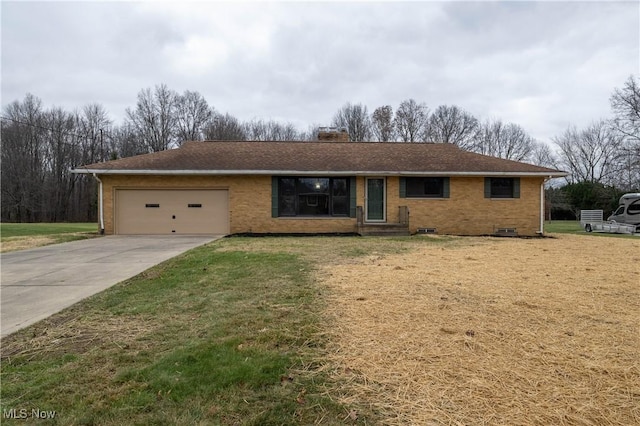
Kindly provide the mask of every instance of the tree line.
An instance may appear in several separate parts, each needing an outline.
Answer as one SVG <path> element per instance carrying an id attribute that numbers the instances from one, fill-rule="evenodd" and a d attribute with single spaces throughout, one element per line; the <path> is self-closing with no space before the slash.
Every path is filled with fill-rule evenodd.
<path id="1" fill-rule="evenodd" d="M 3 107 L 1 133 L 1 185 L 2 191 L 1 220 L 15 222 L 94 221 L 97 213 L 96 185 L 90 177 L 70 173 L 70 169 L 81 165 L 174 148 L 189 140 L 250 140 L 263 141 L 316 140 L 318 127 L 313 125 L 303 132 L 290 123 L 259 119 L 242 121 L 230 114 L 219 112 L 199 93 L 194 91 L 176 92 L 162 84 L 139 91 L 135 106 L 126 109 L 122 124 L 115 123 L 101 104 L 93 103 L 71 112 L 57 107 L 46 108 L 41 99 L 28 93 L 23 100 L 16 100 Z M 480 120 L 456 105 L 441 105 L 432 110 L 424 103 L 411 99 L 403 100 L 395 110 L 389 105 L 379 106 L 371 112 L 361 103 L 346 103 L 335 112 L 329 125 L 346 129 L 352 141 L 453 143 L 463 149 L 487 155 L 561 169 L 569 172 L 564 191 L 551 197 L 551 203 L 560 206 L 568 203 L 575 211 L 576 205 L 568 195 L 572 187 L 591 188 L 609 202 L 620 192 L 640 190 L 640 82 L 631 75 L 621 88 L 616 88 L 611 96 L 612 117 L 599 119 L 581 130 L 572 125 L 552 139 L 553 146 L 536 140 L 519 125 L 496 119 Z"/>
<path id="2" fill-rule="evenodd" d="M 347 103 L 334 115 L 332 125 L 346 129 L 352 141 L 404 142 L 409 143 L 422 142 L 454 144 L 465 150 L 512 160 L 529 162 L 544 166 L 554 166 L 553 155 L 549 146 L 534 139 L 520 125 L 513 123 L 506 123 L 499 119 L 488 119 L 482 122 L 468 112 L 455 105 L 441 105 L 431 111 L 425 103 L 420 103 L 412 98 L 401 102 L 395 112 L 390 105 L 378 107 L 370 115 L 365 105 Z"/>

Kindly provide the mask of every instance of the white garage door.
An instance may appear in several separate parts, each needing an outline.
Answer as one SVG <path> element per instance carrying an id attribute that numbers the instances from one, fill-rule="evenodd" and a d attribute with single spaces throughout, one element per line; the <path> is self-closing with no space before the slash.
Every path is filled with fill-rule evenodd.
<path id="1" fill-rule="evenodd" d="M 115 212 L 115 230 L 117 234 L 229 234 L 229 217 L 228 190 L 162 190 L 158 189 L 138 190 L 121 189 L 116 191 Z"/>

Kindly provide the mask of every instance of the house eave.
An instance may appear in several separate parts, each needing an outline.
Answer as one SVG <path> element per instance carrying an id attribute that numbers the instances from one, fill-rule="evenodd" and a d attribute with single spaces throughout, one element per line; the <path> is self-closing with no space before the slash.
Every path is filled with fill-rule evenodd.
<path id="1" fill-rule="evenodd" d="M 500 176 L 521 177 L 537 177 L 554 178 L 567 176 L 567 173 L 554 171 L 530 172 L 504 171 L 506 172 L 488 171 L 389 171 L 374 170 L 368 171 L 343 171 L 321 170 L 312 171 L 290 170 L 163 170 L 141 169 L 132 170 L 120 169 L 99 169 L 77 168 L 71 170 L 71 173 L 105 175 L 163 175 L 167 176 L 176 175 L 228 175 L 256 175 L 279 176 L 393 176 L 456 176 L 479 177 L 496 177 Z"/>

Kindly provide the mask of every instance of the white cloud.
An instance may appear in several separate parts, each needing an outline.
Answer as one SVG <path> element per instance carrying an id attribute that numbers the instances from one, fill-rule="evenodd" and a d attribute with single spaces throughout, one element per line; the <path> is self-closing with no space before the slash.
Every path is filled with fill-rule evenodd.
<path id="1" fill-rule="evenodd" d="M 302 129 L 311 124 L 328 124 L 336 110 L 346 102 L 362 102 L 372 110 L 387 103 L 395 107 L 410 96 L 434 109 L 441 104 L 456 104 L 483 119 L 494 117 L 520 124 L 534 136 L 547 141 L 571 123 L 580 127 L 609 114 L 608 96 L 633 73 L 640 74 L 640 2 L 329 2 L 325 3 L 217 2 L 72 2 L 2 2 L 2 105 L 32 92 L 46 103 L 72 109 L 90 102 L 103 103 L 117 121 L 127 106 L 134 106 L 137 91 L 163 82 L 176 91 L 196 90 L 220 111 L 227 111 L 241 119 L 259 117 L 294 122 Z"/>
<path id="2" fill-rule="evenodd" d="M 227 44 L 215 38 L 198 36 L 189 36 L 184 42 L 172 43 L 166 46 L 163 50 L 164 57 L 173 69 L 180 74 L 184 75 L 188 75 L 192 74 L 201 75 L 209 73 L 216 67 L 224 67 L 231 49 Z"/>

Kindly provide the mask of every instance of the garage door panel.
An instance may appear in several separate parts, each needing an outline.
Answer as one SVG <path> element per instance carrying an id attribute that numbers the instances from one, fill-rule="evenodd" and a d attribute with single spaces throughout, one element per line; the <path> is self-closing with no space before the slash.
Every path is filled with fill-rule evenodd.
<path id="1" fill-rule="evenodd" d="M 213 229 L 215 233 L 228 233 L 228 192 L 221 190 L 209 191 L 191 191 L 177 196 L 178 204 L 175 212 L 176 218 L 175 220 L 176 232 L 181 233 L 197 233 L 201 232 L 201 226 L 205 223 Z"/>
<path id="2" fill-rule="evenodd" d="M 121 189 L 116 192 L 116 234 L 224 234 L 229 233 L 228 190 L 129 190 Z"/>

